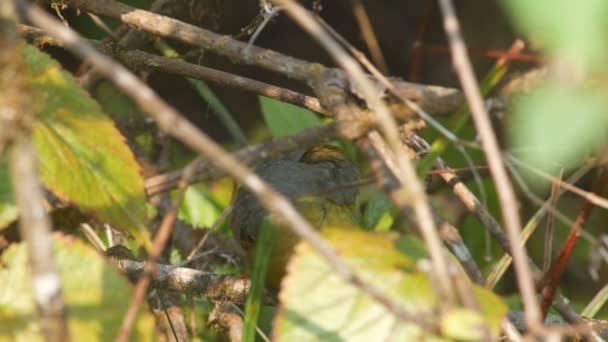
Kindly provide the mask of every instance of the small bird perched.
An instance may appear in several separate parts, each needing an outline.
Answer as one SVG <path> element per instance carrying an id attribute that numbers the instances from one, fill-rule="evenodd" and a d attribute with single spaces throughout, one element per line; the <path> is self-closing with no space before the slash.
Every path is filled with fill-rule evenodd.
<path id="1" fill-rule="evenodd" d="M 359 173 L 355 164 L 345 156 L 343 152 L 335 146 L 323 144 L 312 147 L 303 154 L 298 161 L 285 159 L 264 162 L 256 168 L 256 173 L 278 191 L 292 201 L 296 208 L 317 230 L 326 225 L 356 226 L 355 203 L 359 190 L 351 184 L 359 179 Z M 268 214 L 254 195 L 242 187 L 237 193 L 231 225 L 234 235 L 239 241 L 247 254 L 248 263 L 252 266 L 255 256 L 255 243 L 265 216 Z M 277 289 L 284 274 L 286 265 L 299 239 L 289 228 L 278 224 L 273 224 L 273 240 L 266 282 L 269 287 Z"/>

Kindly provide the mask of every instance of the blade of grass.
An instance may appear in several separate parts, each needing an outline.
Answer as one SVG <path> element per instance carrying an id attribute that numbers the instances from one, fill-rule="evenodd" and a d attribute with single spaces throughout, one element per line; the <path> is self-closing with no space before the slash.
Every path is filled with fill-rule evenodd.
<path id="1" fill-rule="evenodd" d="M 594 297 L 592 300 L 585 308 L 581 313 L 581 316 L 589 318 L 593 318 L 599 311 L 608 300 L 608 284 L 606 284 Z"/>
<path id="2" fill-rule="evenodd" d="M 486 283 L 486 288 L 493 289 L 511 264 L 512 258 L 509 254 L 505 253 L 501 258 L 495 265 L 487 278 Z M 538 210 L 535 214 L 528 222 L 522 231 L 520 238 L 520 244 L 525 245 L 532 234 L 535 231 L 543 217 L 546 213 L 546 208 L 544 207 Z"/>
<path id="3" fill-rule="evenodd" d="M 493 289 L 504 274 L 512 262 L 512 258 L 509 254 L 505 253 L 495 265 L 487 279 L 486 284 L 486 288 Z M 528 222 L 522 231 L 520 240 L 525 244 L 533 232 L 534 232 L 543 216 L 548 212 L 552 204 L 552 198 L 548 199 Z M 566 181 L 569 185 L 575 183 L 592 168 L 589 166 L 584 166 L 572 174 Z M 519 175 L 510 167 L 511 172 L 515 181 L 523 188 L 525 184 Z M 565 191 L 563 187 L 562 187 L 556 196 L 561 196 Z"/>
<path id="4" fill-rule="evenodd" d="M 247 140 L 242 130 L 229 111 L 222 102 L 208 86 L 205 82 L 196 79 L 188 78 L 187 79 L 196 90 L 199 95 L 203 98 L 212 109 L 237 144 L 242 147 L 247 145 Z M 172 57 L 176 58 L 179 57 L 178 52 L 173 49 L 165 42 L 159 39 L 155 41 L 155 46 L 161 53 L 167 57 Z"/>
<path id="5" fill-rule="evenodd" d="M 486 97 L 497 85 L 501 81 L 508 70 L 509 64 L 507 59 L 504 58 L 497 61 L 484 78 L 480 85 L 482 96 Z M 440 136 L 431 144 L 431 148 L 425 157 L 419 162 L 418 169 L 418 174 L 424 178 L 434 165 L 436 158 L 441 156 L 445 151 L 449 145 L 449 141 L 444 136 Z M 466 102 L 454 115 L 448 122 L 447 128 L 456 135 L 464 127 L 470 116 L 470 112 Z M 514 54 L 519 46 L 515 44 L 510 50 L 508 54 Z"/>
<path id="6" fill-rule="evenodd" d="M 256 244 L 256 254 L 253 271 L 251 278 L 251 286 L 246 303 L 246 308 L 244 322 L 242 342 L 254 342 L 255 338 L 257 322 L 260 314 L 262 294 L 264 289 L 265 277 L 267 272 L 272 246 L 272 230 L 270 220 L 265 220 L 261 226 L 259 235 Z"/>

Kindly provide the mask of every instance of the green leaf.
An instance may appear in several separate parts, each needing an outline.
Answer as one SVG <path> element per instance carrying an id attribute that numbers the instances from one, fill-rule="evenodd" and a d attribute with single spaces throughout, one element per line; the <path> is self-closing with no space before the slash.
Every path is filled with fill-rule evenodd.
<path id="1" fill-rule="evenodd" d="M 366 207 L 365 211 L 363 215 L 362 222 L 363 227 L 370 230 L 378 225 L 385 216 L 385 215 L 389 215 L 389 218 L 394 207 L 391 202 L 387 195 L 382 191 L 374 191 L 370 196 L 366 203 Z M 393 220 L 389 220 L 391 224 Z"/>
<path id="2" fill-rule="evenodd" d="M 117 335 L 120 328 L 122 318 L 127 309 L 130 297 L 131 287 L 128 281 L 111 267 L 101 255 L 80 240 L 54 234 L 53 242 L 55 259 L 62 282 L 62 290 L 68 314 L 68 324 L 71 336 L 77 340 L 88 341 L 104 341 L 113 340 Z M 0 271 L 0 340 L 41 341 L 40 328 L 35 304 L 32 292 L 26 245 L 22 243 L 12 245 L 2 256 L 0 263 L 7 266 Z M 154 321 L 152 315 L 141 310 L 134 328 L 134 340 L 145 341 L 153 341 Z"/>
<path id="3" fill-rule="evenodd" d="M 564 0 L 503 0 L 503 4 L 512 15 L 516 24 L 534 39 L 539 40 L 551 53 L 565 55 L 570 60 L 586 65 L 603 66 L 608 50 L 608 45 L 605 38 L 608 31 L 608 2 L 604 0 L 590 0 L 579 2 Z"/>
<path id="4" fill-rule="evenodd" d="M 45 54 L 33 47 L 27 45 L 24 55 L 31 89 L 39 103 L 39 109 L 33 129 L 33 136 L 40 162 L 40 175 L 45 186 L 63 200 L 74 203 L 81 210 L 90 214 L 118 229 L 125 230 L 133 234 L 140 244 L 149 245 L 149 234 L 146 227 L 146 206 L 144 189 L 140 168 L 122 136 L 113 123 L 101 110 L 97 103 L 79 86 L 69 74 L 61 69 L 60 65 Z"/>
<path id="5" fill-rule="evenodd" d="M 3 154 L 0 158 L 0 230 L 6 227 L 17 218 L 18 212 L 13 196 L 9 174 L 8 166 L 7 161 L 6 154 Z"/>
<path id="6" fill-rule="evenodd" d="M 322 125 L 322 121 L 312 112 L 294 105 L 278 101 L 267 97 L 259 96 L 260 103 L 262 112 L 266 122 L 270 129 L 274 137 L 284 136 L 296 133 L 305 129 Z"/>
<path id="7" fill-rule="evenodd" d="M 323 229 L 323 236 L 332 244 L 340 256 L 366 280 L 407 311 L 416 315 L 427 318 L 441 327 L 446 325 L 442 336 L 432 336 L 413 323 L 401 322 L 383 307 L 361 290 L 341 280 L 324 260 L 305 243 L 299 244 L 288 268 L 289 272 L 279 295 L 281 305 L 275 323 L 274 335 L 278 341 L 381 341 L 385 340 L 406 341 L 437 341 L 470 336 L 482 337 L 478 325 L 471 326 L 470 321 L 480 322 L 486 326 L 494 338 L 498 337 L 500 322 L 508 310 L 499 297 L 484 289 L 475 286 L 474 291 L 482 307 L 483 316 L 473 312 L 463 315 L 456 315 L 450 312 L 438 317 L 439 299 L 436 295 L 426 273 L 407 270 L 415 270 L 415 262 L 396 249 L 394 235 L 367 232 L 355 229 L 334 228 Z M 460 322 L 461 329 L 452 328 Z"/>
<path id="8" fill-rule="evenodd" d="M 189 186 L 185 193 L 183 201 L 180 205 L 178 217 L 185 222 L 193 226 L 203 228 L 211 228 L 220 215 L 220 211 L 216 206 L 208 197 L 204 190 L 202 185 Z"/>
<path id="9" fill-rule="evenodd" d="M 606 103 L 602 95 L 594 93 L 588 90 L 582 90 L 558 86 L 548 85 L 535 90 L 528 95 L 518 98 L 514 106 L 511 132 L 513 153 L 527 164 L 551 173 L 555 173 L 562 168 L 568 169 L 575 166 L 596 149 L 606 137 L 608 132 L 608 116 L 606 110 Z"/>

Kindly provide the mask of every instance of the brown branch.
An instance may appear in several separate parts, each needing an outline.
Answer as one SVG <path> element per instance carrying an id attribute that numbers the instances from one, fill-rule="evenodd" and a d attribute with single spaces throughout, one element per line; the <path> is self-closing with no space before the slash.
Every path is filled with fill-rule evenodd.
<path id="1" fill-rule="evenodd" d="M 224 56 L 237 63 L 257 66 L 280 73 L 291 78 L 305 81 L 316 74 L 321 69 L 325 69 L 322 65 L 311 63 L 284 55 L 274 51 L 260 48 L 255 46 L 250 46 L 248 55 L 244 52 L 248 45 L 243 42 L 235 40 L 228 36 L 223 36 L 181 21 L 147 11 L 138 9 L 112 0 L 60 0 L 63 4 L 100 15 L 119 20 L 130 26 L 164 38 L 170 38 L 179 40 L 185 43 L 203 48 L 211 52 Z"/>
<path id="2" fill-rule="evenodd" d="M 443 22 L 451 49 L 454 65 L 466 96 L 477 131 L 481 138 L 482 145 L 492 177 L 496 186 L 499 201 L 502 211 L 502 215 L 508 237 L 511 243 L 514 267 L 517 275 L 517 282 L 527 317 L 527 323 L 534 329 L 542 325 L 540 311 L 535 299 L 535 294 L 532 273 L 527 262 L 527 254 L 524 248 L 518 243 L 521 230 L 521 222 L 516 197 L 504 166 L 501 153 L 480 93 L 479 87 L 474 75 L 472 68 L 460 30 L 458 20 L 451 0 L 440 0 L 439 2 L 444 18 Z"/>
<path id="3" fill-rule="evenodd" d="M 595 207 L 591 202 L 586 201 L 578 215 L 558 256 L 549 269 L 544 275 L 538 287 L 543 287 L 542 292 L 543 297 L 541 304 L 541 309 L 543 317 L 545 317 L 551 304 L 560 279 L 563 273 L 578 239 L 591 213 Z M 593 185 L 593 193 L 600 195 L 608 184 L 608 174 L 604 171 Z"/>
<path id="4" fill-rule="evenodd" d="M 385 74 L 389 74 L 389 69 L 377 39 L 369 17 L 361 0 L 351 0 L 351 4 L 355 18 L 356 18 L 361 34 L 374 61 L 378 68 Z"/>
<path id="5" fill-rule="evenodd" d="M 175 291 L 179 293 L 205 297 L 211 301 L 228 302 L 239 304 L 244 304 L 246 300 L 250 286 L 250 280 L 245 277 L 241 277 L 225 275 L 220 275 L 183 267 L 175 267 L 170 265 L 156 264 L 157 272 L 152 275 L 151 282 L 152 286 L 159 289 L 169 291 Z M 118 245 L 107 251 L 111 263 L 119 270 L 127 275 L 132 282 L 136 282 L 145 272 L 145 262 L 133 260 L 129 252 L 125 247 Z M 268 293 L 264 297 L 264 302 L 270 304 L 276 303 L 276 299 Z"/>
<path id="6" fill-rule="evenodd" d="M 17 17 L 13 1 L 2 1 L 0 5 L 0 88 L 3 92 L 0 96 L 0 140 L 8 141 L 10 156 L 9 163 L 12 187 L 19 212 L 19 231 L 27 247 L 31 287 L 39 315 L 41 333 L 47 341 L 66 341 L 70 339 L 60 277 L 53 256 L 51 225 L 45 206 L 43 189 L 38 178 L 37 159 L 36 151 L 30 134 L 33 118 L 35 100 L 30 90 L 23 61 L 23 44 L 18 38 L 15 27 Z"/>
<path id="7" fill-rule="evenodd" d="M 196 161 L 192 161 L 185 169 L 179 184 L 179 190 L 177 195 L 168 211 L 164 216 L 153 242 L 145 268 L 145 273 L 138 281 L 134 287 L 127 312 L 124 317 L 121 324 L 121 328 L 116 339 L 118 341 L 124 342 L 128 341 L 134 323 L 140 306 L 143 301 L 152 276 L 156 271 L 156 263 L 160 257 L 173 231 L 181 203 L 183 199 L 189 181 L 193 174 L 196 165 Z"/>
<path id="8" fill-rule="evenodd" d="M 221 332 L 225 335 L 225 339 L 230 342 L 238 342 L 242 341 L 243 329 L 243 319 L 233 308 L 217 305 L 209 315 L 208 322 L 210 326 Z"/>
<path id="9" fill-rule="evenodd" d="M 41 327 L 43 335 L 50 341 L 64 341 L 69 340 L 69 333 L 66 321 L 66 314 L 61 287 L 61 281 L 53 257 L 51 231 L 50 222 L 44 206 L 44 194 L 37 177 L 37 166 L 36 153 L 32 142 L 29 136 L 23 136 L 15 140 L 11 145 L 11 156 L 10 161 L 13 189 L 20 212 L 19 226 L 21 235 L 27 244 L 32 286 L 41 320 Z"/>
<path id="10" fill-rule="evenodd" d="M 100 41 L 88 40 L 103 53 L 119 60 L 126 66 L 133 70 L 147 69 L 185 77 L 207 81 L 244 91 L 265 96 L 284 102 L 290 103 L 325 115 L 329 115 L 322 107 L 317 99 L 294 91 L 269 84 L 245 77 L 187 62 L 177 58 L 164 57 L 138 50 L 127 49 L 119 45 L 104 43 Z M 63 47 L 63 42 L 48 36 L 42 30 L 26 25 L 18 25 L 19 32 L 38 46 L 49 45 Z"/>
<path id="11" fill-rule="evenodd" d="M 225 57 L 234 63 L 253 65 L 275 72 L 294 79 L 307 82 L 315 75 L 328 68 L 318 63 L 313 63 L 295 58 L 270 50 L 252 46 L 248 53 L 244 52 L 248 44 L 236 40 L 228 36 L 223 36 L 178 20 L 150 12 L 133 8 L 127 5 L 111 0 L 61 0 L 61 3 L 85 11 L 119 20 L 126 24 L 141 30 L 166 38 L 175 39 Z M 435 114 L 446 114 L 458 109 L 463 100 L 461 92 L 456 89 L 410 83 L 395 79 L 393 83 L 402 95 L 415 102 L 427 112 Z M 403 107 L 395 112 L 411 113 L 410 109 Z"/>
<path id="12" fill-rule="evenodd" d="M 461 182 L 455 174 L 451 172 L 444 172 L 439 173 L 446 183 L 452 186 L 452 190 L 457 197 L 465 206 L 469 211 L 476 215 L 479 220 L 492 235 L 507 255 L 512 256 L 511 252 L 510 243 L 501 226 L 487 210 L 481 204 L 479 200 L 468 188 L 465 184 Z M 561 294 L 557 294 L 553 304 L 554 307 L 564 319 L 573 324 L 581 323 L 582 319 L 570 304 L 570 300 L 566 298 Z M 428 143 L 418 136 L 414 136 L 409 141 L 418 153 L 427 151 L 429 147 Z M 435 165 L 436 168 L 442 170 L 449 170 L 449 168 L 441 158 L 438 158 Z M 530 258 L 527 259 L 528 263 L 535 274 L 541 274 L 542 272 Z"/>

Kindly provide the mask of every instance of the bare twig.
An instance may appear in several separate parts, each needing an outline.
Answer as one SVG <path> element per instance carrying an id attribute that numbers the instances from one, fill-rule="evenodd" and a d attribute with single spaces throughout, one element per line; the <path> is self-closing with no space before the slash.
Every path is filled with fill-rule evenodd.
<path id="1" fill-rule="evenodd" d="M 353 12 L 358 23 L 359 28 L 369 51 L 375 63 L 382 73 L 388 74 L 389 69 L 377 39 L 369 17 L 361 0 L 350 0 L 353 8 Z"/>
<path id="2" fill-rule="evenodd" d="M 524 305 L 528 323 L 533 329 L 541 326 L 541 314 L 535 299 L 535 294 L 532 273 L 527 262 L 526 250 L 517 242 L 521 231 L 521 223 L 518 207 L 518 203 L 503 163 L 502 156 L 480 93 L 479 87 L 475 78 L 461 33 L 453 5 L 451 0 L 440 0 L 439 2 L 444 18 L 444 26 L 450 45 L 454 64 L 472 113 L 473 120 L 481 139 L 483 149 L 490 168 L 490 172 L 496 185 L 499 201 L 502 211 L 502 216 L 511 245 L 517 281 Z"/>
<path id="3" fill-rule="evenodd" d="M 61 280 L 54 259 L 51 232 L 51 224 L 44 205 L 44 193 L 38 178 L 37 160 L 36 151 L 31 138 L 30 131 L 33 119 L 35 101 L 29 88 L 23 58 L 23 46 L 17 35 L 15 28 L 17 18 L 13 1 L 2 1 L 0 5 L 0 89 L 3 89 L 0 98 L 0 138 L 9 142 L 9 162 L 12 187 L 19 212 L 19 230 L 21 237 L 26 243 L 32 292 L 40 318 L 41 333 L 47 341 L 65 341 L 70 339 L 67 323 L 65 306 L 62 295 Z"/>
<path id="4" fill-rule="evenodd" d="M 546 222 L 545 235 L 544 247 L 543 252 L 544 252 L 543 259 L 543 266 L 542 268 L 543 272 L 548 272 L 552 258 L 553 243 L 554 237 L 554 228 L 555 216 L 550 212 Z M 559 183 L 555 182 L 552 186 L 551 191 L 550 201 L 552 206 L 556 206 L 561 194 Z M 563 176 L 563 168 L 560 172 L 559 179 L 561 180 Z"/>
<path id="5" fill-rule="evenodd" d="M 576 219 L 575 223 L 571 228 L 571 230 L 558 256 L 549 269 L 544 275 L 540 285 L 544 289 L 542 290 L 543 298 L 541 308 L 543 317 L 547 314 L 549 307 L 553 300 L 553 297 L 564 270 L 581 233 L 594 207 L 594 205 L 587 201 L 584 204 Z M 608 174 L 604 171 L 596 181 L 593 187 L 593 192 L 597 194 L 602 192 L 608 184 Z"/>
<path id="6" fill-rule="evenodd" d="M 66 315 L 61 288 L 61 281 L 53 258 L 50 222 L 44 207 L 44 195 L 37 177 L 37 163 L 34 146 L 29 138 L 24 136 L 12 142 L 10 163 L 13 187 L 17 204 L 20 209 L 20 233 L 28 245 L 28 254 L 34 295 L 41 318 L 41 326 L 44 336 L 50 341 L 64 341 L 69 340 L 69 334 L 66 322 Z"/>
<path id="7" fill-rule="evenodd" d="M 325 115 L 329 115 L 322 107 L 316 98 L 284 88 L 279 87 L 252 79 L 199 65 L 190 63 L 177 58 L 164 57 L 138 50 L 131 50 L 112 44 L 106 44 L 100 41 L 88 40 L 91 44 L 95 45 L 100 51 L 119 60 L 130 69 L 141 69 L 142 67 L 167 73 L 212 82 L 221 85 L 265 96 L 296 105 Z M 63 46 L 62 42 L 47 35 L 41 30 L 27 25 L 18 25 L 19 32 L 37 45 L 44 45 Z"/>
<path id="8" fill-rule="evenodd" d="M 208 322 L 211 326 L 224 333 L 226 339 L 230 342 L 241 342 L 243 333 L 243 320 L 240 314 L 234 311 L 232 307 L 217 305 L 209 315 Z"/>
<path id="9" fill-rule="evenodd" d="M 121 324 L 121 328 L 116 339 L 118 341 L 125 342 L 129 340 L 131 331 L 136 319 L 139 307 L 143 301 L 152 276 L 156 271 L 156 262 L 160 257 L 173 230 L 178 214 L 180 205 L 183 199 L 188 183 L 194 172 L 197 159 L 186 167 L 180 181 L 178 193 L 169 210 L 165 215 L 159 227 L 153 242 L 145 268 L 145 273 L 138 281 L 135 286 L 132 294 L 127 312 L 124 317 Z"/>
<path id="10" fill-rule="evenodd" d="M 481 197 L 485 199 L 485 192 L 481 178 L 474 166 L 472 159 L 465 149 L 458 137 L 442 125 L 424 110 L 420 106 L 398 90 L 394 83 L 390 81 L 368 60 L 366 56 L 352 45 L 329 25 L 319 17 L 317 15 L 317 19 L 328 32 L 340 43 L 345 46 L 348 50 L 365 68 L 368 71 L 393 95 L 398 99 L 410 110 L 421 118 L 440 133 L 444 137 L 454 144 L 453 145 L 462 155 L 471 168 L 473 175 L 481 194 Z"/>
<path id="11" fill-rule="evenodd" d="M 176 291 L 181 293 L 205 297 L 212 301 L 220 301 L 231 302 L 239 304 L 244 304 L 247 297 L 250 286 L 249 278 L 225 275 L 220 275 L 188 268 L 176 267 L 170 265 L 156 264 L 157 273 L 152 275 L 152 285 L 156 288 L 164 290 Z M 110 260 L 113 265 L 123 272 L 133 281 L 137 281 L 145 272 L 145 262 L 137 261 L 122 257 L 111 256 Z M 265 303 L 271 304 L 276 302 L 268 293 L 264 298 Z"/>
<path id="12" fill-rule="evenodd" d="M 537 175 L 559 185 L 561 187 L 568 191 L 569 191 L 578 195 L 587 201 L 595 205 L 603 208 L 608 210 L 608 199 L 591 192 L 583 190 L 576 186 L 563 181 L 553 176 L 546 172 L 526 164 L 511 154 L 507 154 L 505 157 L 512 163 L 524 168 Z"/>
<path id="13" fill-rule="evenodd" d="M 249 59 L 244 52 L 248 44 L 185 23 L 175 19 L 131 7 L 113 0 L 61 0 L 63 4 L 104 16 L 120 20 L 124 23 L 143 31 L 167 38 L 175 39 L 191 45 L 196 46 L 228 58 L 234 63 L 253 65 L 272 71 L 297 80 L 308 81 L 313 77 L 323 72 L 327 67 L 288 56 L 274 51 L 252 46 L 250 50 Z M 414 101 L 427 112 L 435 114 L 443 114 L 452 112 L 462 104 L 462 94 L 456 89 L 416 84 L 394 79 L 393 83 L 402 95 Z M 402 108 L 394 112 L 412 112 L 407 108 Z"/>
<path id="14" fill-rule="evenodd" d="M 60 38 L 70 50 L 88 60 L 102 74 L 111 80 L 137 103 L 142 110 L 154 118 L 161 128 L 178 139 L 228 172 L 250 190 L 257 195 L 264 207 L 272 214 L 281 219 L 303 240 L 309 243 L 328 263 L 343 280 L 360 289 L 382 305 L 400 320 L 414 322 L 423 329 L 434 330 L 434 325 L 405 310 L 382 292 L 355 273 L 337 254 L 333 249 L 295 209 L 285 197 L 275 191 L 231 155 L 227 153 L 211 139 L 188 121 L 159 97 L 145 84 L 136 78 L 123 67 L 99 53 L 72 30 L 63 26 L 39 8 L 19 0 L 24 17 L 44 29 L 52 35 Z"/>

